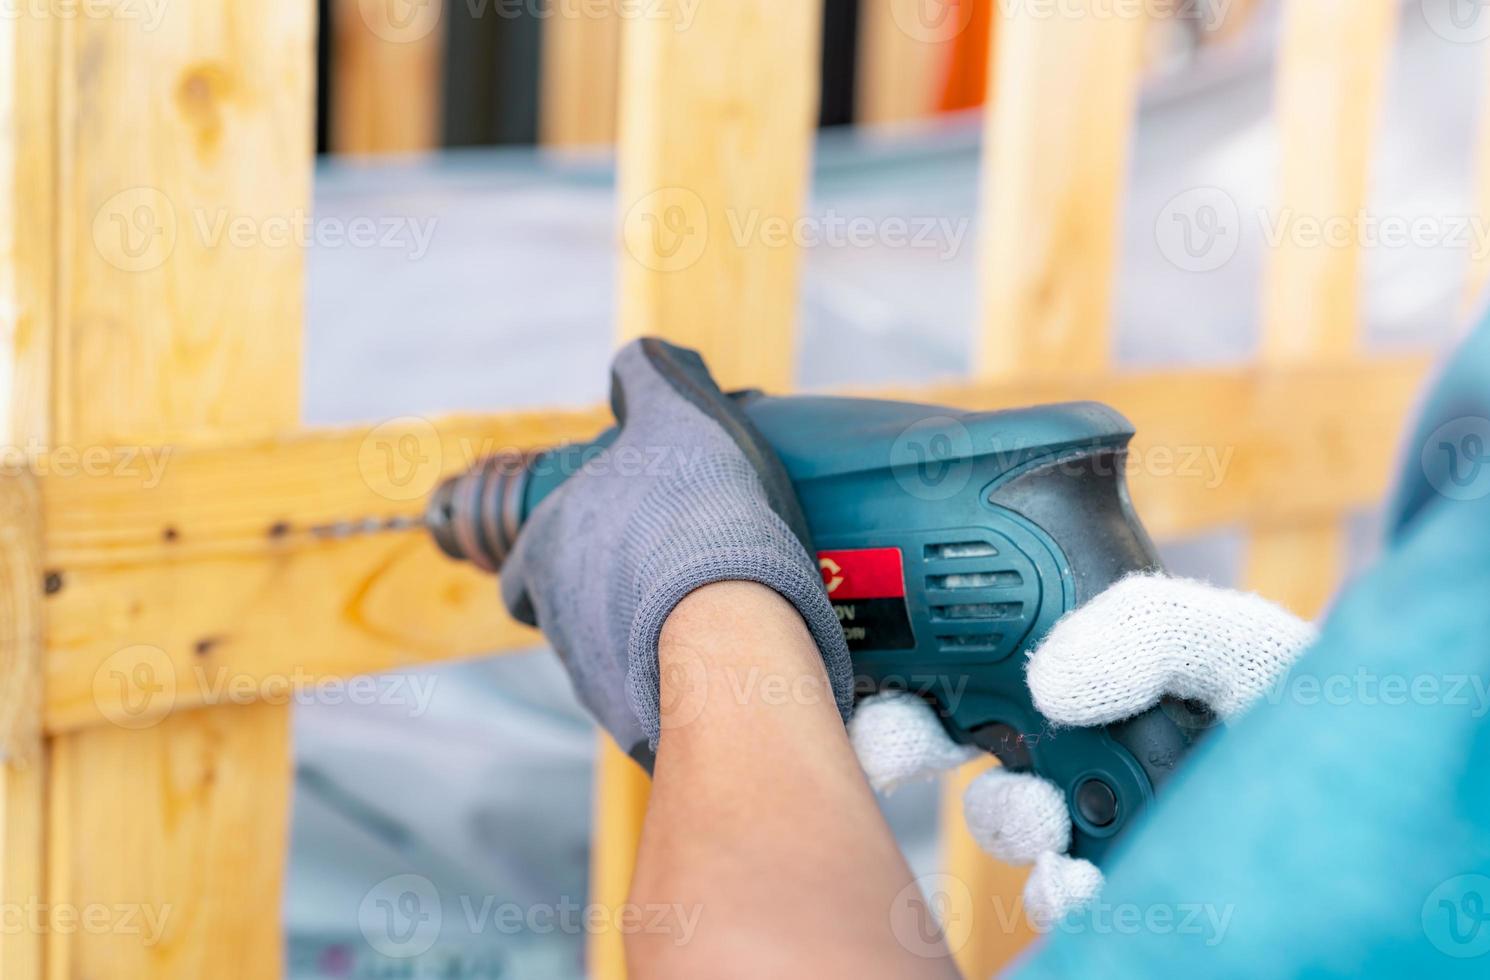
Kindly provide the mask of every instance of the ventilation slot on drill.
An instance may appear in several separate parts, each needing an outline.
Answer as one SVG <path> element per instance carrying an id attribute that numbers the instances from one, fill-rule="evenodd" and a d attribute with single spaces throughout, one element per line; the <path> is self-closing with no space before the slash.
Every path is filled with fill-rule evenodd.
<path id="1" fill-rule="evenodd" d="M 1015 603 L 969 603 L 942 605 L 932 607 L 934 619 L 941 621 L 993 620 L 1017 619 L 1022 610 L 1022 603 Z"/>
<path id="2" fill-rule="evenodd" d="M 926 560 L 939 560 L 989 557 L 999 554 L 993 545 L 979 541 L 961 542 L 925 545 L 924 556 Z"/>
<path id="3" fill-rule="evenodd" d="M 955 590 L 1016 587 L 1023 583 L 1023 576 L 1018 571 L 993 571 L 927 576 L 928 588 L 939 590 Z"/>
<path id="4" fill-rule="evenodd" d="M 946 635 L 937 636 L 940 651 L 946 653 L 968 654 L 996 652 L 1003 640 L 1002 634 L 990 633 L 988 634 Z"/>

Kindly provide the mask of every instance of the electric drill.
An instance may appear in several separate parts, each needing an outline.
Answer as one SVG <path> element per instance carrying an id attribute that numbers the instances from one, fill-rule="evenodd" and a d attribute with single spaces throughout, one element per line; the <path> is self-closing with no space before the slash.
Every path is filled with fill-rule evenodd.
<path id="1" fill-rule="evenodd" d="M 1131 507 L 1124 472 L 1131 427 L 1118 412 L 1097 403 L 1073 403 L 997 412 L 967 413 L 926 405 L 837 397 L 769 397 L 750 390 L 731 395 L 776 451 L 788 472 L 804 510 L 826 587 L 852 652 L 858 692 L 905 689 L 932 702 L 952 738 L 993 752 L 1008 769 L 1032 771 L 1054 782 L 1065 794 L 1072 822 L 1071 854 L 1096 861 L 1147 806 L 1186 750 L 1212 721 L 1202 708 L 1169 701 L 1137 717 L 1100 728 L 1052 728 L 1034 708 L 1025 678 L 1026 655 L 1060 617 L 1130 572 L 1159 569 L 1157 553 Z M 426 519 L 442 551 L 498 572 L 528 513 L 617 436 L 612 428 L 595 441 L 526 454 L 499 453 L 439 487 Z"/>

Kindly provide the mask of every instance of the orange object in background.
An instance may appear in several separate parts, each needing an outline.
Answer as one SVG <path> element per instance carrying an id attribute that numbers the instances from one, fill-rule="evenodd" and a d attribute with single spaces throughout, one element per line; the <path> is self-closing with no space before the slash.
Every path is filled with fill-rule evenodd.
<path id="1" fill-rule="evenodd" d="M 994 4 L 993 0 L 949 0 L 956 5 L 971 5 L 972 11 L 965 28 L 956 36 L 951 47 L 951 56 L 942 93 L 937 107 L 939 111 L 954 111 L 981 106 L 987 98 Z M 956 21 L 962 23 L 960 9 Z"/>

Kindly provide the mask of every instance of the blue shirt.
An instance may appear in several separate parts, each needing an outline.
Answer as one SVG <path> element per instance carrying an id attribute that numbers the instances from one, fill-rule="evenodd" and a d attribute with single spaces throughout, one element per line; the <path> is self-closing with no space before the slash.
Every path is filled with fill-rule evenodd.
<path id="1" fill-rule="evenodd" d="M 1117 857 L 1096 907 L 1071 917 L 1017 970 L 1020 977 L 1354 977 L 1490 976 L 1490 324 L 1487 320 L 1463 345 L 1435 387 L 1404 456 L 1402 477 L 1388 513 L 1388 540 L 1378 564 L 1345 590 L 1322 628 L 1321 638 L 1265 700 L 1232 726 L 1212 734 Z"/>

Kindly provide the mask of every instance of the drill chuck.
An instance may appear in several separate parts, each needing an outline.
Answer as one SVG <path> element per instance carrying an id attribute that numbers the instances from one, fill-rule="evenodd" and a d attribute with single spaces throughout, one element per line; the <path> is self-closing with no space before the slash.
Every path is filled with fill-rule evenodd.
<path id="1" fill-rule="evenodd" d="M 507 451 L 479 460 L 467 473 L 443 481 L 430 499 L 425 516 L 427 527 L 442 551 L 452 558 L 468 561 L 491 573 L 499 572 L 516 539 L 524 517 L 523 505 L 531 474 L 531 466 L 536 454 Z"/>

